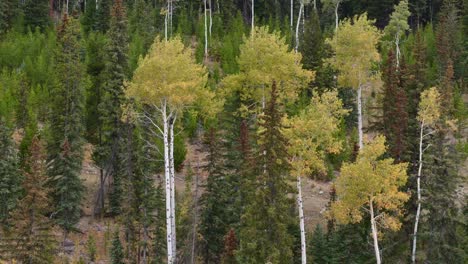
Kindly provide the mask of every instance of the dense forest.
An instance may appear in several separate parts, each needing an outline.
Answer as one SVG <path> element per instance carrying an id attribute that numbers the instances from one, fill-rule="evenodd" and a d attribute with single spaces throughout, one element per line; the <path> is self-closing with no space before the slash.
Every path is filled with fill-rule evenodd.
<path id="1" fill-rule="evenodd" d="M 468 63 L 468 0 L 0 0 L 0 263 L 121 263 L 328 264 L 404 263 L 455 264 L 468 263 L 468 126 L 468 75 L 464 64 Z"/>

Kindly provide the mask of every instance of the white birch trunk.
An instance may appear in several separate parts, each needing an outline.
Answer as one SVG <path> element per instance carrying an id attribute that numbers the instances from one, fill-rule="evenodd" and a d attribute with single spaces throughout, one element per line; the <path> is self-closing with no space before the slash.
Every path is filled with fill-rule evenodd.
<path id="1" fill-rule="evenodd" d="M 255 6 L 254 0 L 252 0 L 251 5 L 252 5 L 251 8 L 251 17 L 252 15 L 251 22 L 251 31 L 252 33 L 250 34 L 254 34 L 254 4 Z"/>
<path id="2" fill-rule="evenodd" d="M 316 0 L 313 1 L 314 11 L 316 12 L 317 11 L 317 7 Z"/>
<path id="3" fill-rule="evenodd" d="M 335 8 L 335 29 L 337 32 L 338 28 L 339 22 L 339 17 L 338 12 L 340 1 L 337 1 Z"/>
<path id="4" fill-rule="evenodd" d="M 174 264 L 173 251 L 173 243 L 172 222 L 171 189 L 171 176 L 170 171 L 169 148 L 169 128 L 167 112 L 167 107 L 166 102 L 164 102 L 161 110 L 163 119 L 163 130 L 164 152 L 165 178 L 166 205 L 166 220 L 167 242 L 167 252 L 168 264 Z"/>
<path id="5" fill-rule="evenodd" d="M 295 36 L 296 40 L 295 46 L 295 50 L 296 54 L 298 52 L 299 42 L 299 29 L 300 21 L 304 6 L 305 5 L 301 2 L 300 6 L 299 13 L 296 26 Z"/>
<path id="6" fill-rule="evenodd" d="M 421 208 L 421 195 L 420 180 L 422 172 L 422 168 L 423 150 L 422 145 L 423 147 L 423 136 L 424 126 L 424 122 L 425 121 L 421 122 L 420 134 L 419 147 L 419 164 L 417 178 L 417 209 L 416 213 L 414 229 L 413 236 L 412 257 L 411 256 L 412 262 L 412 263 L 416 263 L 416 254 L 417 240 L 418 226 L 420 218 Z"/>
<path id="7" fill-rule="evenodd" d="M 170 174 L 171 196 L 171 210 L 172 220 L 171 224 L 172 234 L 172 247 L 174 260 L 178 259 L 177 258 L 176 239 L 176 215 L 175 211 L 176 207 L 175 196 L 175 179 L 174 156 L 174 126 L 176 118 L 175 112 L 172 116 L 171 114 L 172 121 L 171 119 L 169 125 L 170 143 L 169 141 L 170 147 L 170 153 L 169 151 L 170 159 Z"/>
<path id="8" fill-rule="evenodd" d="M 293 18 L 294 20 L 293 16 L 294 18 L 293 9 L 294 1 L 292 0 L 290 2 L 290 22 L 291 32 L 293 29 Z"/>
<path id="9" fill-rule="evenodd" d="M 205 59 L 209 58 L 208 57 L 208 37 L 207 20 L 207 0 L 204 0 L 204 20 L 205 42 L 204 51 Z"/>
<path id="10" fill-rule="evenodd" d="M 209 33 L 210 39 L 211 41 L 212 27 L 213 23 L 212 22 L 212 1 L 210 0 L 209 3 L 209 19 L 210 17 L 209 22 Z"/>
<path id="11" fill-rule="evenodd" d="M 302 264 L 306 264 L 307 263 L 306 244 L 306 240 L 305 223 L 303 206 L 302 191 L 301 177 L 299 176 L 298 175 L 297 179 L 298 197 L 297 197 L 299 216 L 300 231 L 301 241 L 301 262 Z"/>
<path id="12" fill-rule="evenodd" d="M 373 204 L 372 205 L 372 200 L 371 198 L 370 203 L 371 225 L 373 241 L 374 242 L 374 246 L 376 261 L 377 264 L 381 264 L 381 259 L 379 247 L 378 242 L 377 231 L 377 227 L 375 218 Z"/>
<path id="13" fill-rule="evenodd" d="M 399 44 L 400 40 L 399 33 L 398 34 L 397 32 L 395 41 L 396 49 L 396 63 L 397 69 L 399 69 L 400 61 L 399 61 L 401 53 L 400 50 Z"/>
<path id="14" fill-rule="evenodd" d="M 358 127 L 359 145 L 359 149 L 363 149 L 363 129 L 362 110 L 362 86 L 360 83 L 358 89 L 357 93 L 358 119 Z"/>

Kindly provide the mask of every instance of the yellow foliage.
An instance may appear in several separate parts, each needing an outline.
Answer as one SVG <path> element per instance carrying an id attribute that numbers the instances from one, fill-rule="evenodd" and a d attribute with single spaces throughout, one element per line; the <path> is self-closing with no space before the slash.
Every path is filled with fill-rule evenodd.
<path id="1" fill-rule="evenodd" d="M 377 49 L 377 45 L 381 34 L 377 28 L 373 25 L 373 21 L 367 19 L 367 15 L 365 14 L 360 16 L 356 16 L 352 19 L 346 19 L 341 22 L 337 31 L 332 39 L 327 39 L 327 41 L 332 47 L 336 55 L 327 61 L 339 71 L 338 80 L 339 85 L 345 87 L 351 87 L 356 89 L 361 85 L 371 80 L 373 76 L 371 71 L 372 65 L 380 60 L 380 56 Z"/>
<path id="2" fill-rule="evenodd" d="M 203 104 L 207 112 L 213 112 L 213 106 L 219 105 L 214 99 L 214 94 L 205 88 L 207 77 L 206 69 L 201 65 L 196 63 L 190 49 L 186 48 L 179 37 L 165 41 L 157 37 L 146 56 L 139 61 L 139 65 L 134 74 L 133 79 L 129 84 L 126 93 L 127 97 L 136 99 L 139 102 L 146 104 L 160 106 L 162 102 L 166 102 L 171 109 L 176 110 L 182 110 L 185 106 L 194 104 L 199 100 L 209 101 L 211 103 Z"/>
<path id="3" fill-rule="evenodd" d="M 302 68 L 301 59 L 301 54 L 291 51 L 283 38 L 281 38 L 278 32 L 269 33 L 267 27 L 256 27 L 255 33 L 244 39 L 244 43 L 240 46 L 240 55 L 238 60 L 240 72 L 226 77 L 223 81 L 224 93 L 230 93 L 237 91 L 241 91 L 241 98 L 245 101 L 253 100 L 258 103 L 269 96 L 272 83 L 276 80 L 280 100 L 294 100 L 301 89 L 307 87 L 307 84 L 314 78 L 314 73 Z"/>
<path id="4" fill-rule="evenodd" d="M 336 179 L 336 190 L 338 199 L 331 207 L 331 215 L 335 217 L 341 224 L 361 222 L 364 213 L 363 209 L 370 210 L 371 204 L 375 210 L 381 214 L 375 218 L 383 226 L 392 230 L 398 230 L 401 225 L 398 217 L 404 204 L 409 198 L 409 194 L 399 191 L 399 188 L 405 185 L 408 177 L 406 172 L 408 164 L 404 163 L 394 164 L 394 160 L 390 158 L 384 159 L 379 159 L 386 151 L 384 136 L 378 136 L 359 152 L 356 162 L 344 164 L 341 171 L 341 175 Z"/>
<path id="5" fill-rule="evenodd" d="M 323 159 L 327 153 L 339 153 L 342 148 L 342 142 L 336 138 L 336 134 L 339 130 L 339 124 L 341 119 L 349 112 L 343 108 L 342 101 L 339 99 L 336 91 L 324 92 L 321 96 L 314 95 L 309 106 L 298 115 L 285 121 L 288 128 L 285 132 L 290 144 L 289 150 L 294 158 L 291 163 L 295 174 L 302 176 L 315 172 L 325 173 L 326 169 L 325 164 Z"/>
<path id="6" fill-rule="evenodd" d="M 425 125 L 432 125 L 439 119 L 440 115 L 440 94 L 435 86 L 431 88 L 426 90 L 421 93 L 421 97 L 419 105 L 418 120 Z"/>

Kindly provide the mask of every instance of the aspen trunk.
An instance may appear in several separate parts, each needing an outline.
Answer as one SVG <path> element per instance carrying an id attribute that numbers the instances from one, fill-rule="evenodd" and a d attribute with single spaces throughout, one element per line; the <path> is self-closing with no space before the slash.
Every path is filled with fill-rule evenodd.
<path id="1" fill-rule="evenodd" d="M 362 149 L 363 147 L 363 129 L 362 110 L 362 85 L 360 84 L 358 88 L 357 95 L 358 121 L 358 127 L 359 145 L 359 149 Z"/>
<path id="2" fill-rule="evenodd" d="M 209 25 L 209 33 L 210 39 L 211 41 L 212 29 L 212 24 L 213 26 L 212 19 L 212 1 L 210 0 L 209 3 L 209 18 L 210 18 L 209 22 L 210 20 Z"/>
<path id="3" fill-rule="evenodd" d="M 254 4 L 255 6 L 254 0 L 252 0 L 251 5 L 252 5 L 251 10 L 251 25 L 252 35 L 254 31 Z"/>
<path id="4" fill-rule="evenodd" d="M 296 26 L 295 36 L 296 40 L 295 46 L 295 50 L 296 54 L 298 52 L 299 42 L 299 29 L 300 21 L 304 6 L 305 5 L 301 2 L 300 6 L 299 13 Z"/>
<path id="5" fill-rule="evenodd" d="M 306 244 L 305 221 L 304 216 L 303 206 L 302 191 L 301 177 L 299 176 L 298 175 L 297 179 L 298 197 L 297 197 L 299 216 L 300 227 L 301 245 L 301 262 L 302 264 L 306 264 L 307 263 Z"/>
<path id="6" fill-rule="evenodd" d="M 413 236 L 413 240 L 412 255 L 411 260 L 412 258 L 412 263 L 416 263 L 416 254 L 417 240 L 418 226 L 420 218 L 421 208 L 421 194 L 420 181 L 422 170 L 422 166 L 423 150 L 422 145 L 423 147 L 423 141 L 424 121 L 423 123 L 422 121 L 420 130 L 419 151 L 419 164 L 417 178 L 417 209 L 416 213 L 414 229 Z"/>
<path id="7" fill-rule="evenodd" d="M 400 65 L 399 61 L 401 53 L 400 50 L 399 44 L 400 40 L 399 35 L 398 33 L 396 36 L 395 42 L 396 48 L 396 65 L 398 70 L 399 68 L 399 63 Z"/>
<path id="8" fill-rule="evenodd" d="M 372 200 L 370 200 L 370 211 L 372 235 L 374 244 L 374 246 L 376 261 L 377 264 L 381 264 L 381 259 L 379 247 L 378 242 L 377 231 L 377 227 L 375 219 L 374 210 L 372 202 Z"/>
<path id="9" fill-rule="evenodd" d="M 205 42 L 204 51 L 205 59 L 207 59 L 208 55 L 208 37 L 207 20 L 207 0 L 204 0 L 204 24 L 205 30 L 204 28 L 205 34 Z"/>
<path id="10" fill-rule="evenodd" d="M 290 22 L 291 32 L 293 29 L 293 18 L 294 20 L 293 14 L 294 16 L 293 11 L 293 9 L 294 1 L 292 0 L 290 2 Z"/>
<path id="11" fill-rule="evenodd" d="M 337 32 L 339 23 L 339 18 L 338 11 L 340 2 L 339 0 L 336 4 L 335 9 L 335 29 Z"/>
<path id="12" fill-rule="evenodd" d="M 162 107 L 163 123 L 164 156 L 165 174 L 165 181 L 166 203 L 166 220 L 167 242 L 167 254 L 168 264 L 174 264 L 173 251 L 173 242 L 172 221 L 171 190 L 171 176 L 170 172 L 169 149 L 169 137 L 168 139 L 169 132 L 169 128 L 166 102 L 164 102 Z"/>
<path id="13" fill-rule="evenodd" d="M 175 179 L 174 156 L 174 126 L 176 118 L 176 114 L 172 115 L 174 116 L 171 115 L 171 120 L 169 120 L 170 148 L 170 173 L 171 195 L 171 208 L 172 220 L 171 224 L 172 232 L 172 247 L 174 260 L 178 259 L 177 258 L 176 241 L 176 215 L 175 208 L 176 210 L 175 193 Z"/>

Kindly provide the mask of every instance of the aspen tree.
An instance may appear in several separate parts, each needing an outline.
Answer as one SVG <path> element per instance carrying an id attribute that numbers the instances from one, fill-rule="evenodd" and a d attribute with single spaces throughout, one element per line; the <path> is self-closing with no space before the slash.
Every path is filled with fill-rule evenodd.
<path id="1" fill-rule="evenodd" d="M 381 59 L 376 47 L 379 40 L 380 34 L 377 28 L 372 25 L 373 21 L 367 19 L 367 15 L 364 14 L 360 16 L 356 16 L 352 19 L 347 19 L 342 22 L 340 26 L 340 30 L 335 32 L 334 38 L 327 41 L 332 47 L 336 55 L 328 61 L 341 72 L 338 75 L 338 84 L 344 87 L 351 87 L 357 91 L 358 130 L 359 140 L 359 148 L 363 149 L 363 123 L 362 100 L 362 90 L 373 83 L 372 82 L 378 75 L 372 72 L 373 63 Z"/>
<path id="2" fill-rule="evenodd" d="M 385 30 L 388 35 L 392 36 L 395 46 L 396 61 L 397 69 L 398 70 L 400 63 L 400 58 L 401 54 L 400 49 L 400 45 L 401 39 L 407 30 L 409 30 L 408 19 L 411 14 L 410 10 L 409 12 L 408 1 L 406 0 L 401 0 L 398 5 L 394 5 L 394 12 L 391 14 L 389 23 Z"/>
<path id="3" fill-rule="evenodd" d="M 247 101 L 251 100 L 255 103 L 254 110 L 248 106 L 242 106 L 242 110 L 256 112 L 265 108 L 265 103 L 271 90 L 271 85 L 275 80 L 278 85 L 278 91 L 279 101 L 284 102 L 285 100 L 294 101 L 298 96 L 300 89 L 305 88 L 314 76 L 313 72 L 302 69 L 301 58 L 301 54 L 290 50 L 284 38 L 281 38 L 278 32 L 270 33 L 267 27 L 255 28 L 255 37 L 251 36 L 245 39 L 240 48 L 240 54 L 238 61 L 240 72 L 236 74 L 230 75 L 223 80 L 224 92 L 229 93 L 240 92 L 242 101 Z"/>
<path id="4" fill-rule="evenodd" d="M 376 261 L 378 264 L 382 263 L 381 254 L 378 242 L 378 227 L 385 228 L 392 230 L 400 230 L 401 223 L 398 217 L 401 213 L 401 209 L 404 204 L 409 198 L 409 194 L 399 191 L 399 188 L 405 185 L 407 180 L 407 163 L 394 164 L 393 158 L 380 159 L 386 153 L 385 136 L 377 136 L 374 140 L 368 143 L 358 154 L 356 161 L 353 163 L 345 163 L 342 167 L 340 176 L 336 181 L 336 187 L 337 201 L 333 202 L 330 210 L 333 217 L 339 222 L 344 224 L 351 223 L 358 223 L 362 221 L 363 217 L 369 213 Z"/>
<path id="5" fill-rule="evenodd" d="M 151 114 L 145 111 L 140 117 L 149 122 L 152 126 L 151 130 L 155 135 L 163 138 L 164 148 L 164 159 L 166 195 L 166 217 L 167 239 L 167 251 L 168 263 L 174 263 L 176 258 L 175 215 L 174 157 L 174 128 L 176 120 L 187 106 L 195 104 L 197 100 L 202 99 L 212 103 L 200 104 L 209 112 L 215 104 L 213 98 L 213 94 L 204 88 L 206 83 L 207 77 L 205 68 L 195 62 L 190 49 L 185 48 L 180 38 L 178 37 L 162 42 L 158 37 L 155 41 L 146 57 L 142 59 L 126 92 L 128 97 L 135 98 L 137 102 L 153 109 L 156 114 Z"/>
<path id="6" fill-rule="evenodd" d="M 342 142 L 335 137 L 339 129 L 339 121 L 346 115 L 348 111 L 343 109 L 343 105 L 336 92 L 326 92 L 319 97 L 316 95 L 312 98 L 311 103 L 297 116 L 293 117 L 287 121 L 287 125 L 286 136 L 289 140 L 289 151 L 293 158 L 291 162 L 293 171 L 293 174 L 297 175 L 297 183 L 298 195 L 297 199 L 299 212 L 299 221 L 301 234 L 301 254 L 302 264 L 306 264 L 306 241 L 305 226 L 302 195 L 302 187 L 301 178 L 315 172 L 326 173 L 325 156 L 330 153 L 336 154 L 340 152 L 342 148 Z"/>
<path id="7" fill-rule="evenodd" d="M 339 26 L 339 16 L 338 12 L 340 4 L 348 0 L 323 0 L 323 3 L 325 7 L 333 7 L 335 15 L 335 31 L 337 31 Z M 316 8 L 316 4 L 315 0 L 314 1 L 314 8 Z"/>
<path id="8" fill-rule="evenodd" d="M 423 149 L 424 139 L 435 132 L 431 129 L 440 117 L 440 95 L 437 88 L 433 87 L 427 90 L 426 90 L 421 93 L 421 99 L 419 105 L 419 110 L 418 114 L 417 119 L 420 125 L 419 138 L 419 158 L 418 162 L 417 185 L 417 205 L 414 228 L 413 235 L 412 253 L 411 257 L 412 263 L 416 263 L 416 255 L 417 243 L 418 227 L 421 211 L 421 202 L 422 198 L 421 193 L 421 178 L 423 163 L 423 154 L 426 149 L 431 146 L 429 144 Z M 430 130 L 426 133 L 427 130 Z"/>

